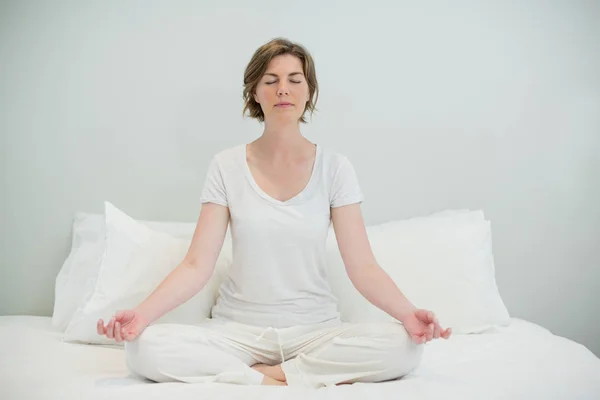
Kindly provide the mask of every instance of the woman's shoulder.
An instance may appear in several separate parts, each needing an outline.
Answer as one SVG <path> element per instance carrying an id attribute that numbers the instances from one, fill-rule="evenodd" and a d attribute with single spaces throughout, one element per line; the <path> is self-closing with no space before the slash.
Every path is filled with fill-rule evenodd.
<path id="1" fill-rule="evenodd" d="M 321 145 L 321 150 L 323 165 L 331 171 L 335 171 L 339 169 L 339 167 L 350 163 L 349 158 L 343 153 L 334 149 L 323 148 Z"/>
<path id="2" fill-rule="evenodd" d="M 237 159 L 242 151 L 245 150 L 245 144 L 239 144 L 227 147 L 226 147 L 219 150 L 215 153 L 212 158 L 220 161 L 224 161 L 230 159 Z"/>
<path id="3" fill-rule="evenodd" d="M 242 166 L 243 168 L 242 160 L 245 160 L 245 153 L 241 153 L 245 150 L 245 143 L 237 145 L 226 147 L 216 151 L 209 159 L 210 169 L 223 175 L 231 173 L 237 174 Z"/>

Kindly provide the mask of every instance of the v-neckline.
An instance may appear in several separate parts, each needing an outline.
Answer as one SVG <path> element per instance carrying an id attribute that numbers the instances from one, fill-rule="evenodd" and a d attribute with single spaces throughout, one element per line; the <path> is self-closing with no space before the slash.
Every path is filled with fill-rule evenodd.
<path id="1" fill-rule="evenodd" d="M 312 185 L 315 178 L 320 159 L 321 147 L 317 144 L 315 144 L 315 156 L 312 169 L 311 174 L 307 183 L 302 190 L 290 198 L 284 201 L 279 200 L 266 193 L 258 184 L 255 180 L 247 160 L 247 144 L 243 144 L 240 146 L 241 150 L 241 160 L 244 167 L 245 174 L 250 184 L 259 195 L 270 202 L 280 205 L 288 205 L 300 203 L 305 195 L 309 190 Z"/>

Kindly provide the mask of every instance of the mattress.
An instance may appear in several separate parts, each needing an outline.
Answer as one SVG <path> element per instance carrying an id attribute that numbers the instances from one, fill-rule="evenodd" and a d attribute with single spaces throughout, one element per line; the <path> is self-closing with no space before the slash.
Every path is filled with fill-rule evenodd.
<path id="1" fill-rule="evenodd" d="M 575 342 L 553 334 L 548 330 L 525 320 L 512 318 L 509 326 L 491 330 L 475 335 L 455 335 L 449 340 L 437 340 L 427 343 L 422 364 L 410 374 L 399 380 L 381 383 L 357 384 L 317 389 L 287 387 L 243 386 L 222 384 L 155 383 L 131 375 L 126 366 L 122 347 L 85 345 L 62 342 L 61 334 L 52 327 L 50 317 L 16 316 L 0 316 L 0 399 L 128 399 L 259 399 L 437 399 L 600 399 L 600 359 L 585 347 Z"/>

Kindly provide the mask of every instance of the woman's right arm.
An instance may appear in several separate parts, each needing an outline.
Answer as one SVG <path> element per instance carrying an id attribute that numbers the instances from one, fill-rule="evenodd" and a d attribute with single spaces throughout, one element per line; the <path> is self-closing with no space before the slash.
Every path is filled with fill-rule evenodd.
<path id="1" fill-rule="evenodd" d="M 195 231 L 188 251 L 184 259 L 160 284 L 147 298 L 134 309 L 150 324 L 165 314 L 188 300 L 200 291 L 211 277 L 218 257 L 221 251 L 228 225 L 230 216 L 228 207 L 209 202 L 202 205 Z"/>
<path id="2" fill-rule="evenodd" d="M 184 259 L 158 286 L 145 300 L 132 310 L 118 310 L 105 327 L 103 319 L 97 320 L 97 330 L 98 334 L 113 338 L 118 342 L 133 340 L 150 324 L 165 314 L 188 300 L 200 291 L 210 278 L 214 270 L 217 259 L 221 251 L 228 225 L 230 216 L 228 207 L 209 202 L 203 204 L 193 237 L 188 251 Z"/>
<path id="3" fill-rule="evenodd" d="M 188 300 L 202 289 L 213 273 L 227 232 L 227 226 L 229 222 L 229 208 L 215 203 L 203 203 L 190 247 L 184 259 L 160 284 L 145 300 L 132 310 L 118 310 L 105 327 L 103 319 L 99 319 L 97 323 L 97 330 L 99 335 L 104 335 L 119 342 L 133 340 L 149 325 L 176 307 Z"/>

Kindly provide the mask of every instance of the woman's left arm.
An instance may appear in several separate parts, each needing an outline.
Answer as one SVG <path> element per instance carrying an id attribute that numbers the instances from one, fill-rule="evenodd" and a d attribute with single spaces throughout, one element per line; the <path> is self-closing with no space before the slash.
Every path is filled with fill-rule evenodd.
<path id="1" fill-rule="evenodd" d="M 344 206 L 331 208 L 332 221 L 337 241 L 347 274 L 355 287 L 368 301 L 394 318 L 402 322 L 413 336 L 423 336 L 424 342 L 438 337 L 448 338 L 450 334 L 450 329 L 443 331 L 439 325 L 437 319 L 431 311 L 421 310 L 411 303 L 385 271 L 378 265 L 373 254 L 368 238 L 359 202 Z"/>
<path id="2" fill-rule="evenodd" d="M 349 205 L 330 209 L 337 242 L 347 274 L 355 287 L 368 301 L 394 318 L 402 322 L 406 317 L 417 309 L 404 295 L 385 271 L 378 265 L 373 254 L 368 238 L 359 202 Z"/>

